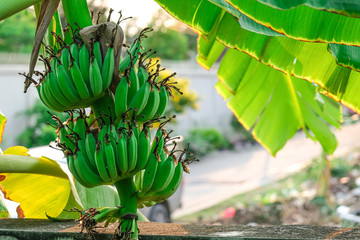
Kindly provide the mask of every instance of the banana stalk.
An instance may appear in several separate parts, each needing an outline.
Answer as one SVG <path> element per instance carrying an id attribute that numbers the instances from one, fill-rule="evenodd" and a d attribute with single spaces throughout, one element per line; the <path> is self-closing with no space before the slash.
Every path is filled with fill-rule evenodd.
<path id="1" fill-rule="evenodd" d="M 115 186 L 118 192 L 120 198 L 121 204 L 121 222 L 119 226 L 120 228 L 121 235 L 124 236 L 124 239 L 138 239 L 139 230 L 137 224 L 137 201 L 136 192 L 137 190 L 132 178 L 125 178 L 115 183 Z"/>

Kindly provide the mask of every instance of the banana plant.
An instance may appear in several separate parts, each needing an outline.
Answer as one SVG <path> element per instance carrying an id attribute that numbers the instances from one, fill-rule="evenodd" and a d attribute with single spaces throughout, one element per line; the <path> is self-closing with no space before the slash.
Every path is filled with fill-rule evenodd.
<path id="1" fill-rule="evenodd" d="M 225 67 L 226 56 L 231 48 L 240 53 L 244 53 L 286 78 L 292 76 L 318 86 L 317 92 L 328 96 L 338 102 L 343 104 L 359 113 L 360 100 L 357 95 L 358 89 L 359 66 L 358 62 L 359 40 L 356 29 L 359 23 L 359 3 L 355 1 L 340 3 L 333 1 L 299 1 L 253 0 L 240 1 L 230 0 L 186 1 L 180 2 L 172 1 L 155 0 L 167 11 L 176 18 L 192 27 L 199 33 L 197 62 L 208 69 L 220 55 L 224 48 L 228 50 L 221 64 Z M 249 124 L 244 112 L 244 107 L 251 108 L 240 102 L 238 86 L 243 83 L 243 67 L 247 62 L 241 62 L 237 65 L 227 65 L 228 76 L 224 74 L 220 68 L 218 73 L 219 81 L 216 87 L 219 93 L 229 99 L 228 105 L 245 127 L 251 130 L 257 139 L 274 154 L 278 151 L 279 147 L 268 145 L 273 142 L 268 140 L 255 125 Z M 285 127 L 283 131 L 279 130 L 270 137 L 274 141 L 288 139 L 292 136 Z M 334 145 L 334 140 L 326 141 L 320 139 L 313 133 L 323 146 L 327 148 L 326 152 L 331 154 Z M 265 80 L 269 76 L 265 74 L 254 75 L 250 84 L 255 85 L 261 79 Z M 260 120 L 270 106 L 263 107 L 258 103 L 256 108 L 261 108 Z M 287 111 L 277 114 L 285 120 Z M 292 129 L 299 128 L 298 124 L 293 124 Z M 302 89 L 296 89 L 296 93 L 301 93 Z M 268 100 L 272 100 L 271 96 Z"/>
<path id="2" fill-rule="evenodd" d="M 165 200 L 173 194 L 180 185 L 184 171 L 189 173 L 187 165 L 195 159 L 187 148 L 179 148 L 178 137 L 171 137 L 169 132 L 163 127 L 176 116 L 167 117 L 163 115 L 173 91 L 182 93 L 173 80 L 175 73 L 160 78 L 160 73 L 164 70 L 157 61 L 152 61 L 153 50 L 143 49 L 141 41 L 149 33 L 149 28 L 145 28 L 127 50 L 127 54 L 120 62 L 120 57 L 124 34 L 120 26 L 121 14 L 117 23 L 110 22 L 111 9 L 106 23 L 92 22 L 86 1 L 63 0 L 62 4 L 67 22 L 66 28 L 61 26 L 57 10 L 58 0 L 43 2 L 34 6 L 38 23 L 28 74 L 23 74 L 25 78 L 25 92 L 33 83 L 44 105 L 56 112 L 68 112 L 70 117 L 63 123 L 57 115 L 52 115 L 58 137 L 55 141 L 56 146 L 65 154 L 69 171 L 74 179 L 74 184 L 69 183 L 68 176 L 61 171 L 55 162 L 45 158 L 35 158 L 28 155 L 26 147 L 13 147 L 8 149 L 0 156 L 1 188 L 6 198 L 16 199 L 21 202 L 21 214 L 25 212 L 27 217 L 44 217 L 44 215 L 37 216 L 27 210 L 40 208 L 40 205 L 30 205 L 29 197 L 20 190 L 25 188 L 30 193 L 36 186 L 40 191 L 35 192 L 37 198 L 43 197 L 45 203 L 39 201 L 46 213 L 59 218 L 66 218 L 70 212 L 62 210 L 79 202 L 71 189 L 77 183 L 92 192 L 110 185 L 115 185 L 118 203 L 114 206 L 103 205 L 94 209 L 92 205 L 88 210 L 78 210 L 81 214 L 79 221 L 87 226 L 89 234 L 93 232 L 94 223 L 103 222 L 107 225 L 111 222 L 119 221 L 119 226 L 115 234 L 122 239 L 138 239 L 139 230 L 136 223 L 139 219 L 138 208 L 148 207 Z M 44 64 L 45 71 L 41 72 L 33 70 L 38 56 Z M 155 123 L 159 126 L 152 141 L 150 129 Z M 25 177 L 26 182 L 36 181 L 30 187 L 21 185 L 20 180 Z M 42 183 L 43 179 L 38 179 L 38 173 L 43 178 L 50 176 L 52 180 L 46 180 L 51 186 Z M 56 191 L 44 194 L 43 189 L 53 189 L 56 184 Z M 15 173 L 25 173 L 30 174 L 21 176 Z M 52 204 L 53 200 L 60 204 Z M 90 108 L 90 113 L 84 110 Z M 83 206 L 74 206 L 78 209 Z"/>
<path id="3" fill-rule="evenodd" d="M 252 0 L 244 1 L 216 0 L 185 0 L 180 3 L 174 0 L 167 1 L 156 0 L 163 8 L 176 18 L 192 27 L 199 34 L 197 62 L 208 70 L 224 50 L 228 50 L 218 72 L 219 81 L 215 87 L 221 96 L 228 100 L 227 104 L 238 119 L 271 154 L 275 155 L 295 133 L 299 129 L 303 129 L 308 136 L 315 140 L 319 141 L 327 153 L 331 154 L 337 146 L 337 142 L 333 134 L 329 130 L 329 124 L 339 128 L 341 120 L 340 105 L 330 100 L 329 97 L 349 107 L 358 112 L 359 99 L 355 96 L 357 91 L 356 50 L 357 39 L 355 34 L 348 34 L 343 31 L 332 31 L 333 26 L 344 23 L 347 18 L 346 28 L 356 27 L 357 21 L 356 9 L 350 11 L 350 4 L 339 5 L 330 0 L 325 4 L 321 1 L 303 1 L 285 5 L 282 1 L 262 1 Z M 309 88 L 316 88 L 315 104 L 308 105 L 308 113 L 304 115 L 304 108 L 300 108 L 301 102 L 296 100 L 301 94 L 303 90 L 293 83 L 294 79 L 308 80 Z M 259 80 L 266 81 L 269 77 L 270 72 L 274 73 L 273 79 L 280 75 L 282 80 L 272 82 L 267 90 L 263 91 L 260 98 L 254 95 L 244 95 L 239 87 L 242 82 L 248 82 L 249 89 L 257 89 Z M 250 63 L 252 57 L 260 62 L 256 68 L 257 75 L 252 77 L 250 71 L 246 75 L 245 66 Z M 316 28 L 320 23 L 314 25 L 312 20 L 305 23 L 301 19 L 319 19 L 324 22 L 328 17 L 332 20 L 323 24 L 327 28 Z M 273 96 L 284 90 L 277 90 L 278 83 L 287 85 L 284 96 L 277 99 Z M 0 10 L 0 16 L 7 16 L 15 11 L 5 10 Z M 68 18 L 76 15 L 67 12 L 77 8 L 69 8 L 65 11 Z M 243 56 L 240 60 L 233 55 L 240 56 L 242 51 L 250 57 Z M 331 107 L 324 108 L 323 99 L 330 103 Z M 258 99 L 252 105 L 246 104 L 249 99 Z M 28 7 L 22 1 L 18 1 L 18 6 Z M 90 17 L 86 13 L 83 18 L 86 23 Z M 316 131 L 315 128 L 319 123 L 322 130 Z M 237 60 L 237 64 L 228 64 L 232 60 Z M 310 87 L 314 82 L 319 87 Z M 277 107 L 277 103 L 288 106 Z M 273 123 L 277 124 L 277 128 L 272 128 Z M 242 81 L 244 76 L 250 81 Z M 231 49 L 235 49 L 239 54 L 234 53 Z M 290 102 L 286 96 L 292 96 Z M 277 120 L 268 120 L 273 116 Z M 84 4 L 84 1 L 78 1 L 78 3 Z M 291 113 L 288 117 L 289 108 Z"/>
<path id="4" fill-rule="evenodd" d="M 156 0 L 165 10 L 194 29 L 199 33 L 197 61 L 206 68 L 210 68 L 222 53 L 227 50 L 218 70 L 219 81 L 215 87 L 239 120 L 269 152 L 275 155 L 300 128 L 311 138 L 320 142 L 324 150 L 330 155 L 338 144 L 328 125 L 340 128 L 341 114 L 339 102 L 359 112 L 357 59 L 358 31 L 341 31 L 349 27 L 357 29 L 357 10 L 344 3 L 340 5 L 333 1 L 305 1 L 289 4 L 274 0 L 248 0 L 244 1 L 224 0 L 186 0 L 181 2 L 173 0 Z M 149 205 L 162 199 L 158 193 L 162 191 L 157 182 L 172 180 L 160 178 L 156 181 L 154 174 L 158 167 L 153 160 L 149 167 L 137 167 L 138 161 L 120 162 L 116 161 L 120 142 L 126 137 L 127 153 L 132 160 L 137 159 L 135 148 L 136 138 L 142 134 L 147 138 L 147 126 L 153 123 L 152 118 L 163 111 L 163 105 L 176 87 L 166 78 L 159 82 L 154 81 L 158 72 L 153 75 L 147 72 L 137 73 L 133 64 L 138 64 L 137 69 L 146 69 L 151 65 L 140 59 L 148 54 L 139 52 L 142 33 L 132 45 L 125 59 L 118 65 L 116 54 L 111 54 L 116 37 L 116 27 L 108 31 L 107 37 L 102 37 L 100 25 L 91 27 L 96 34 L 91 36 L 91 31 L 80 33 L 80 39 L 74 31 L 67 31 L 63 39 L 56 34 L 46 36 L 49 49 L 42 49 L 46 71 L 39 81 L 33 80 L 34 67 L 41 47 L 40 43 L 49 27 L 59 26 L 55 16 L 59 0 L 27 1 L 14 0 L 10 3 L 0 0 L 0 20 L 34 3 L 37 11 L 38 23 L 35 41 L 26 82 L 25 90 L 33 83 L 37 84 L 40 97 L 44 104 L 56 111 L 61 111 L 91 106 L 95 119 L 102 119 L 95 134 L 86 123 L 89 116 L 83 114 L 75 121 L 71 120 L 64 124 L 58 121 L 58 144 L 67 156 L 70 170 L 82 185 L 90 187 L 106 184 L 115 184 L 122 199 L 130 205 L 142 204 Z M 85 29 L 92 24 L 85 0 L 63 0 L 64 12 L 71 29 Z M 162 123 L 147 156 L 165 163 L 165 158 L 173 158 L 174 154 L 164 150 L 164 142 L 169 139 Z M 136 224 L 132 224 L 134 211 L 133 207 L 119 213 L 131 230 L 133 239 L 137 238 Z M 137 203 L 128 195 L 121 196 L 123 186 L 130 186 L 132 194 L 137 191 Z M 90 53 L 78 58 L 84 45 Z M 81 66 L 85 65 L 92 69 L 87 77 Z M 100 158 L 104 156 L 112 160 L 100 165 Z M 117 67 L 109 71 L 102 71 L 113 64 Z M 139 114 L 128 112 L 128 108 L 137 109 Z M 171 164 L 162 164 L 163 168 L 172 169 Z M 94 150 L 94 144 L 87 144 L 86 140 L 98 143 Z M 151 104 L 145 104 L 144 97 L 150 99 Z M 135 184 L 128 180 L 135 175 Z M 91 153 L 89 159 L 85 159 L 87 152 Z M 56 92 L 57 84 L 62 91 Z M 139 131 L 138 123 L 143 126 Z M 103 220 L 100 214 L 97 220 Z M 176 164 L 186 169 L 185 165 Z M 150 143 L 146 140 L 144 146 Z"/>

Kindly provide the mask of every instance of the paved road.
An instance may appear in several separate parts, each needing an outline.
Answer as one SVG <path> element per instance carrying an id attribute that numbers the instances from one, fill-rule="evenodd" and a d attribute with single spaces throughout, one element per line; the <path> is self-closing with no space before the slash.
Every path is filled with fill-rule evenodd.
<path id="1" fill-rule="evenodd" d="M 215 204 L 227 199 L 235 195 L 249 191 L 283 178 L 303 168 L 314 158 L 321 154 L 321 147 L 319 143 L 314 143 L 311 139 L 307 139 L 301 132 L 287 143 L 285 147 L 278 153 L 276 157 L 272 157 L 269 153 L 260 146 L 252 147 L 246 150 L 231 152 L 232 151 L 217 152 L 204 158 L 199 162 L 191 165 L 191 174 L 185 176 L 185 182 L 182 208 L 175 211 L 173 215 L 174 218 L 178 217 L 210 207 Z M 342 131 L 335 131 L 339 142 L 338 148 L 333 155 L 341 155 L 349 152 L 353 149 L 360 146 L 360 122 L 359 124 L 343 126 Z"/>

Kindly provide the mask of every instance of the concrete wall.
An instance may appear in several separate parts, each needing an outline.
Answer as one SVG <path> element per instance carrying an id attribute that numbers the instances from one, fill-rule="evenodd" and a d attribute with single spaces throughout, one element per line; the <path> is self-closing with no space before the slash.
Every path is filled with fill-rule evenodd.
<path id="1" fill-rule="evenodd" d="M 177 115 L 177 125 L 174 127 L 177 134 L 185 135 L 190 130 L 196 128 L 201 128 L 214 127 L 224 133 L 230 133 L 230 122 L 232 114 L 230 110 L 227 108 L 226 103 L 220 95 L 216 91 L 214 87 L 218 80 L 216 75 L 217 71 L 217 66 L 215 66 L 209 71 L 206 70 L 199 66 L 195 60 L 191 60 L 189 61 L 180 62 L 172 61 L 162 61 L 162 66 L 163 66 L 172 71 L 176 72 L 179 77 L 185 77 L 191 80 L 189 88 L 197 93 L 199 100 L 198 104 L 200 108 L 197 110 L 189 109 L 182 115 Z"/>
<path id="2" fill-rule="evenodd" d="M 29 122 L 29 120 L 19 116 L 19 113 L 30 107 L 33 103 L 37 96 L 36 91 L 32 84 L 27 94 L 23 94 L 24 88 L 24 77 L 17 74 L 20 72 L 28 72 L 28 65 L 12 65 L 0 64 L 0 110 L 7 118 L 7 123 L 5 129 L 3 141 L 0 146 L 4 149 L 15 144 L 15 140 L 17 135 L 19 134 L 25 129 Z"/>
<path id="3" fill-rule="evenodd" d="M 190 79 L 190 89 L 198 93 L 199 101 L 199 110 L 194 110 L 190 109 L 183 115 L 177 115 L 177 124 L 170 127 L 174 128 L 176 134 L 182 135 L 186 135 L 188 131 L 195 128 L 208 127 L 213 127 L 217 128 L 222 132 L 226 133 L 230 131 L 229 127 L 230 119 L 232 114 L 221 97 L 217 93 L 214 88 L 215 83 L 217 82 L 216 69 L 209 71 L 202 69 L 194 60 L 183 62 L 175 62 L 169 61 L 161 63 L 163 66 L 176 72 L 179 77 L 185 77 Z M 18 113 L 30 107 L 37 98 L 37 93 L 33 85 L 29 89 L 28 93 L 23 94 L 24 82 L 24 78 L 17 73 L 22 72 L 27 72 L 28 65 L 14 65 L 0 64 L 0 111 L 7 117 L 8 121 L 5 130 L 3 143 L 0 146 L 4 149 L 15 144 L 15 137 L 24 130 L 29 123 L 28 119 L 18 115 Z"/>

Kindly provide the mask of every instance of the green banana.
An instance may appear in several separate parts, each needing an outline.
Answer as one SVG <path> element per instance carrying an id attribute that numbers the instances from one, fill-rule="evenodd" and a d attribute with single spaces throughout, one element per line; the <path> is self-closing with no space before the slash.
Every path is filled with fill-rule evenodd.
<path id="1" fill-rule="evenodd" d="M 158 160 L 156 152 L 157 151 L 157 147 L 155 147 L 153 151 L 150 154 L 147 165 L 145 168 L 141 189 L 138 193 L 138 198 L 142 199 L 149 190 L 150 190 L 154 180 L 154 176 L 155 177 L 158 165 Z M 155 141 L 155 144 L 159 142 L 159 138 L 157 137 L 156 137 L 154 143 Z"/>
<path id="2" fill-rule="evenodd" d="M 74 43 L 70 45 L 70 53 L 72 57 L 74 62 L 72 63 L 73 65 L 75 61 L 75 63 L 79 64 L 79 51 L 78 46 Z M 71 65 L 71 63 L 69 64 Z"/>
<path id="3" fill-rule="evenodd" d="M 114 70 L 115 65 L 114 52 L 114 48 L 110 47 L 109 47 L 105 56 L 102 68 L 102 75 L 103 85 L 103 89 L 107 89 L 111 84 Z"/>
<path id="4" fill-rule="evenodd" d="M 114 180 L 118 178 L 117 168 L 116 167 L 116 163 L 115 152 L 113 147 L 109 139 L 109 135 L 107 134 L 106 133 L 104 144 L 105 159 L 108 171 L 110 176 L 112 180 Z"/>
<path id="5" fill-rule="evenodd" d="M 138 147 L 137 139 L 133 131 L 131 131 L 128 138 L 127 148 L 128 156 L 128 171 L 130 172 L 135 169 L 137 161 Z"/>
<path id="6" fill-rule="evenodd" d="M 164 190 L 169 184 L 173 177 L 175 168 L 174 157 L 171 153 L 166 159 L 162 159 L 162 161 L 166 160 L 161 165 L 159 164 L 155 178 L 150 190 L 148 191 L 151 193 L 155 193 Z"/>
<path id="7" fill-rule="evenodd" d="M 61 51 L 60 62 L 61 60 L 61 65 L 64 65 L 65 69 L 69 69 L 70 65 L 70 55 L 69 51 L 67 47 L 64 47 Z"/>
<path id="8" fill-rule="evenodd" d="M 71 77 L 67 70 L 66 71 L 65 66 L 60 64 L 59 66 L 58 64 L 57 74 L 58 72 L 58 81 L 60 89 L 64 94 L 65 97 L 71 102 L 75 105 L 77 102 L 81 101 L 80 95 L 79 94 L 76 89 L 76 88 L 71 79 Z"/>
<path id="9" fill-rule="evenodd" d="M 75 61 L 74 61 L 70 69 L 70 71 L 73 81 L 78 92 L 81 98 L 81 99 L 86 100 L 90 98 L 90 94 L 83 77 L 81 73 L 80 69 L 77 62 Z"/>
<path id="10" fill-rule="evenodd" d="M 89 90 L 90 88 L 90 80 L 89 75 L 90 59 L 90 55 L 88 50 L 85 44 L 83 44 L 79 52 L 79 65 L 81 73 L 86 84 L 88 88 Z"/>
<path id="11" fill-rule="evenodd" d="M 65 126 L 64 125 L 60 125 L 57 131 L 59 139 L 59 144 L 67 146 L 65 147 L 71 150 L 72 152 L 75 147 L 75 143 L 69 138 L 69 135 L 67 131 Z"/>
<path id="12" fill-rule="evenodd" d="M 159 97 L 159 106 L 155 114 L 155 116 L 162 116 L 166 109 L 169 99 L 169 93 L 165 86 L 161 86 L 160 88 Z"/>
<path id="13" fill-rule="evenodd" d="M 116 117 L 120 119 L 121 119 L 122 115 L 127 111 L 128 107 L 127 98 L 128 90 L 129 86 L 128 81 L 126 76 L 123 76 L 118 85 L 116 89 L 114 98 L 115 105 L 115 109 Z"/>
<path id="14" fill-rule="evenodd" d="M 87 182 L 94 186 L 98 185 L 103 183 L 103 180 L 99 177 L 97 173 L 93 172 L 90 167 L 87 163 L 85 159 L 83 154 L 87 154 L 85 152 L 79 151 L 78 151 L 75 156 L 75 160 L 74 165 L 77 173 L 84 182 Z"/>
<path id="15" fill-rule="evenodd" d="M 132 131 L 135 136 L 137 141 L 139 141 L 140 131 L 140 127 L 136 127 L 134 124 L 132 127 Z"/>
<path id="16" fill-rule="evenodd" d="M 103 80 L 102 82 L 101 70 L 98 62 L 95 57 L 91 63 L 90 62 L 89 73 L 90 85 L 92 93 L 95 97 L 100 95 L 103 91 Z"/>
<path id="17" fill-rule="evenodd" d="M 71 155 L 67 157 L 67 163 L 69 170 L 75 179 L 77 181 L 82 185 L 88 188 L 94 187 L 93 185 L 86 181 L 82 179 L 78 173 L 76 168 L 75 165 L 75 160 L 73 155 Z"/>
<path id="18" fill-rule="evenodd" d="M 66 106 L 65 106 L 62 104 L 55 98 L 50 90 L 49 81 L 49 75 L 48 73 L 45 77 L 45 81 L 42 83 L 43 87 L 42 85 L 43 94 L 45 94 L 44 97 L 48 102 L 51 106 L 50 108 L 56 111 L 57 111 L 61 112 L 66 110 Z"/>
<path id="19" fill-rule="evenodd" d="M 99 66 L 100 72 L 102 71 L 103 62 L 102 55 L 101 51 L 100 44 L 97 40 L 95 43 L 94 41 L 93 48 L 93 54 L 95 58 L 96 59 Z"/>
<path id="20" fill-rule="evenodd" d="M 60 88 L 59 83 L 58 85 L 58 80 L 56 76 L 54 71 L 52 71 L 48 73 L 49 75 L 48 83 L 50 88 L 50 90 L 55 98 L 59 101 L 63 103 L 63 105 L 67 107 L 71 107 L 72 105 L 72 104 L 64 95 Z"/>
<path id="21" fill-rule="evenodd" d="M 54 58 L 52 58 L 50 59 L 51 71 L 55 73 L 56 76 L 57 74 L 57 69 L 58 63 L 58 59 Z"/>
<path id="22" fill-rule="evenodd" d="M 147 165 L 150 153 L 150 131 L 148 127 L 145 127 L 141 132 L 139 137 L 138 146 L 138 151 L 137 149 L 138 154 L 136 166 L 134 170 L 132 172 L 136 173 L 137 172 L 143 170 L 146 166 Z"/>
<path id="23" fill-rule="evenodd" d="M 127 103 L 131 103 L 132 100 L 136 93 L 138 92 L 139 88 L 139 81 L 137 75 L 136 70 L 133 66 L 130 70 L 129 77 L 130 84 L 129 87 L 127 99 Z"/>
<path id="24" fill-rule="evenodd" d="M 97 174 L 98 173 L 96 167 L 96 163 L 94 166 L 92 162 L 93 157 L 91 155 L 91 160 L 88 156 L 87 149 L 86 139 L 82 139 L 77 141 L 76 142 L 77 146 L 77 150 L 76 153 L 80 151 L 81 152 L 84 159 L 88 166 L 93 172 Z M 95 164 L 95 159 L 94 162 Z"/>
<path id="25" fill-rule="evenodd" d="M 40 99 L 44 104 L 45 105 L 49 108 L 51 109 L 51 105 L 50 103 L 44 95 L 43 83 L 41 83 L 37 85 L 36 88 Z"/>
<path id="26" fill-rule="evenodd" d="M 103 141 L 98 141 L 96 146 L 95 159 L 96 166 L 100 177 L 104 182 L 110 182 L 111 180 L 110 176 L 106 167 L 105 159 L 104 158 L 105 156 L 103 146 Z"/>
<path id="27" fill-rule="evenodd" d="M 80 116 L 76 118 L 76 120 L 73 131 L 77 140 L 85 140 L 86 136 L 87 126 L 86 127 L 86 122 L 84 118 L 85 117 Z"/>
<path id="28" fill-rule="evenodd" d="M 150 91 L 150 84 L 149 82 L 145 82 L 142 86 L 136 93 L 132 99 L 130 103 L 129 107 L 133 109 L 137 109 L 136 113 L 137 112 L 141 112 L 145 107 L 149 97 Z"/>
<path id="29" fill-rule="evenodd" d="M 92 133 L 88 133 L 86 134 L 85 143 L 85 147 L 87 155 L 87 156 L 89 160 L 90 165 L 93 170 L 96 169 L 97 169 L 96 164 L 95 158 L 96 146 L 96 140 L 93 134 Z"/>
<path id="30" fill-rule="evenodd" d="M 149 76 L 148 72 L 147 71 L 143 66 L 139 66 L 138 71 L 138 75 L 137 73 L 138 77 L 139 85 L 140 87 L 148 80 Z"/>
<path id="31" fill-rule="evenodd" d="M 167 187 L 163 190 L 159 192 L 152 194 L 152 196 L 150 195 L 152 200 L 158 202 L 162 202 L 174 194 L 180 185 L 182 180 L 183 174 L 183 167 L 182 163 L 178 162 L 175 168 L 173 176 L 170 182 Z"/>
<path id="32" fill-rule="evenodd" d="M 122 173 L 120 174 L 123 175 L 127 172 L 128 172 L 128 157 L 127 142 L 127 138 L 125 132 L 124 134 L 120 133 L 117 147 L 117 160 L 116 158 L 117 166 L 118 170 Z"/>
<path id="33" fill-rule="evenodd" d="M 152 88 L 150 92 L 148 100 L 145 107 L 142 111 L 138 113 L 140 115 L 144 117 L 137 120 L 144 122 L 153 118 L 159 106 L 160 100 L 159 92 L 158 89 L 154 88 Z"/>

